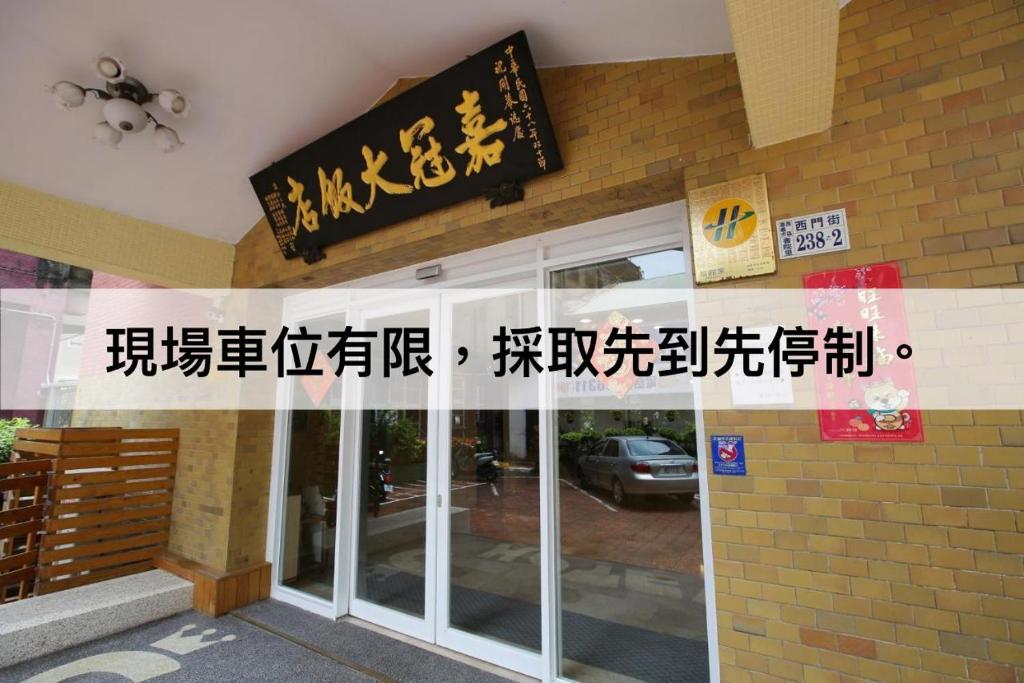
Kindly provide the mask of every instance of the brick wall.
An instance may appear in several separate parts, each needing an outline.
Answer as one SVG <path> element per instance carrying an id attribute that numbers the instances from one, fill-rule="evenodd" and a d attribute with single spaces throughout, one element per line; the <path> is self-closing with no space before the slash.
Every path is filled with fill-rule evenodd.
<path id="1" fill-rule="evenodd" d="M 817 443 L 817 418 L 811 412 L 705 414 L 708 430 L 744 433 L 748 446 L 748 478 L 713 478 L 712 517 L 723 680 L 927 681 L 942 680 L 1014 681 L 1024 663 L 1024 577 L 1022 573 L 1024 485 L 1021 415 L 1015 412 L 934 412 L 924 414 L 926 443 L 919 445 Z"/>
<path id="2" fill-rule="evenodd" d="M 274 411 L 242 411 L 237 414 L 237 436 L 234 453 L 229 535 L 225 560 L 227 569 L 232 570 L 247 567 L 265 561 L 266 533 L 269 498 L 269 477 L 271 465 L 274 427 Z"/>
<path id="3" fill-rule="evenodd" d="M 83 427 L 116 426 L 127 428 L 180 428 L 179 456 L 175 482 L 169 550 L 218 570 L 233 571 L 265 561 L 266 536 L 273 429 L 273 412 L 269 411 L 75 411 L 72 424 Z"/>
<path id="4" fill-rule="evenodd" d="M 780 262 L 778 275 L 729 285 L 799 287 L 804 272 L 889 260 L 899 261 L 907 287 L 1018 286 L 1024 279 L 1024 21 L 1024 6 L 1015 0 L 855 0 L 842 11 L 833 127 L 819 134 L 761 149 L 751 149 L 736 66 L 730 55 L 541 70 L 543 87 L 566 165 L 565 171 L 528 184 L 526 202 L 492 211 L 479 199 L 328 248 L 326 260 L 312 266 L 282 260 L 266 223 L 257 224 L 236 248 L 234 286 L 312 286 L 335 282 L 685 197 L 684 190 L 750 174 L 766 172 L 773 218 L 843 206 L 851 222 L 851 251 Z M 816 416 L 806 412 L 706 413 L 709 433 L 721 428 L 747 435 L 749 477 L 712 479 L 712 507 L 722 673 L 725 681 L 1014 681 L 1024 676 L 1024 437 L 1021 412 L 952 412 L 925 415 L 926 444 L 900 446 L 818 442 Z M 250 483 L 265 488 L 266 471 Z"/>
<path id="5" fill-rule="evenodd" d="M 0 180 L 0 248 L 169 287 L 228 287 L 232 277 L 233 247 L 225 243 L 68 200 Z"/>
<path id="6" fill-rule="evenodd" d="M 235 505 L 246 498 L 233 495 L 236 484 L 236 439 L 239 423 L 245 421 L 246 412 L 220 411 L 75 411 L 72 425 L 85 427 L 116 426 L 127 428 L 180 428 L 179 454 L 175 480 L 169 547 L 171 551 L 219 570 L 231 570 L 243 566 L 229 563 L 229 550 L 233 550 L 231 530 L 241 519 L 264 520 L 262 528 L 254 525 L 248 532 L 249 537 L 258 537 L 261 544 L 265 533 L 266 507 L 235 515 Z M 262 479 L 269 480 L 269 443 L 266 447 L 266 471 Z M 264 502 L 268 486 L 263 484 Z M 258 560 L 263 561 L 261 546 Z M 257 457 L 250 462 L 264 462 Z"/>
<path id="7" fill-rule="evenodd" d="M 0 247 L 23 254 L 52 259 L 96 270 L 92 286 L 124 288 L 131 281 L 174 287 L 225 287 L 230 285 L 233 249 L 230 245 L 39 192 L 7 182 L 0 182 Z M 223 570 L 227 564 L 233 459 L 237 414 L 230 412 L 167 413 L 128 411 L 79 411 L 74 414 L 74 426 L 180 427 L 181 438 L 169 549 Z M 34 286 L 34 280 L 18 286 Z"/>

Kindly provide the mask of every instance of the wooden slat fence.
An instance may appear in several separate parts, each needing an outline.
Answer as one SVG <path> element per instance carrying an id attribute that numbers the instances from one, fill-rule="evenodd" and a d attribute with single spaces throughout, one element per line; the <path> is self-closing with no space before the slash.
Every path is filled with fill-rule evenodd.
<path id="1" fill-rule="evenodd" d="M 35 482 L 44 484 L 46 504 L 39 536 L 31 547 L 37 554 L 34 594 L 43 594 L 151 569 L 156 555 L 167 547 L 179 437 L 177 429 L 68 429 L 18 429 L 14 450 L 23 463 L 48 463 L 44 475 Z"/>
<path id="2" fill-rule="evenodd" d="M 0 495 L 4 499 L 0 509 L 0 604 L 29 597 L 33 594 L 36 580 L 39 550 L 39 540 L 44 529 L 50 483 L 51 460 L 26 460 L 0 464 Z"/>

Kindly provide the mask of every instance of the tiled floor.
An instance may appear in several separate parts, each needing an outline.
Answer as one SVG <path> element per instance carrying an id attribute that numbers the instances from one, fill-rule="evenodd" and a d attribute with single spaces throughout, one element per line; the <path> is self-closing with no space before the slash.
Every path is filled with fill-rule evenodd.
<path id="1" fill-rule="evenodd" d="M 113 681 L 156 679 L 173 683 L 206 681 L 343 682 L 405 681 L 423 683 L 442 681 L 454 683 L 504 683 L 510 679 L 351 623 L 325 619 L 274 601 L 264 601 L 215 620 L 192 611 L 1 670 L 0 683 L 28 682 L 39 683 L 73 680 L 77 683 L 109 683 Z"/>
<path id="2" fill-rule="evenodd" d="M 69 679 L 79 683 L 105 683 L 128 680 L 140 681 L 152 678 L 167 682 L 218 681 L 332 681 L 371 682 L 378 679 L 230 616 L 214 619 L 195 612 L 187 612 L 182 614 L 26 662 L 0 671 L 0 682 L 50 683 Z"/>

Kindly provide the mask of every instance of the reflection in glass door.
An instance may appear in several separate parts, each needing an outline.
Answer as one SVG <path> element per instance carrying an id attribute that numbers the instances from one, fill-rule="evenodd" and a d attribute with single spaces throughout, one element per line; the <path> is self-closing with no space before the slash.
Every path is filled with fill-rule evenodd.
<path id="1" fill-rule="evenodd" d="M 359 523 L 357 597 L 384 607 L 420 617 L 425 615 L 425 559 L 427 499 L 427 452 L 428 410 L 363 410 L 362 415 L 363 446 L 360 451 L 361 505 L 357 511 Z"/>
<path id="2" fill-rule="evenodd" d="M 452 413 L 450 506 L 449 583 L 448 600 L 450 625 L 459 630 L 539 653 L 541 649 L 541 598 L 538 439 L 538 410 L 459 410 Z"/>
<path id="3" fill-rule="evenodd" d="M 343 412 L 342 475 L 350 499 L 346 602 L 352 615 L 532 676 L 578 680 L 706 680 L 710 677 L 695 415 L 681 404 L 680 410 L 630 409 L 628 395 L 616 410 L 582 395 L 571 410 L 524 409 L 523 396 L 544 394 L 538 376 L 519 384 L 494 382 L 491 354 L 478 352 L 457 359 L 455 348 L 491 349 L 497 329 L 538 325 L 537 292 L 509 290 L 500 294 L 482 291 L 451 294 L 425 304 L 352 310 L 353 327 L 386 336 L 385 329 L 429 328 L 434 375 L 419 373 L 363 383 L 349 372 Z M 670 249 L 550 272 L 553 290 L 574 290 L 543 315 L 546 324 L 599 329 L 614 318 L 642 326 L 645 315 L 632 309 L 648 305 L 648 320 L 671 320 L 643 295 L 643 288 L 685 289 L 683 251 Z M 333 415 L 305 418 L 303 429 L 314 431 Z M 670 313 L 687 322 L 690 311 L 679 305 Z M 306 442 L 293 436 L 293 451 Z M 452 348 L 437 349 L 440 339 Z"/>
<path id="4" fill-rule="evenodd" d="M 450 626 L 466 632 L 537 653 L 541 650 L 541 604 L 538 410 L 471 409 L 476 405 L 498 406 L 515 401 L 513 395 L 486 396 L 492 388 L 492 359 L 486 353 L 452 369 L 452 394 L 464 399 L 450 415 L 450 526 L 448 598 Z M 533 323 L 535 307 L 533 295 L 513 293 L 452 305 L 451 320 L 469 328 L 453 333 L 459 344 L 470 348 L 489 349 L 492 334 L 502 326 L 525 327 Z M 513 386 L 512 392 L 536 392 L 535 382 Z"/>
<path id="5" fill-rule="evenodd" d="M 431 506 L 434 488 L 430 482 L 432 469 L 430 465 L 435 413 L 424 409 L 434 385 L 430 376 L 422 372 L 406 376 L 398 371 L 385 381 L 367 382 L 363 387 L 365 404 L 369 406 L 395 405 L 395 409 L 369 409 L 360 411 L 357 418 L 359 439 L 355 448 L 358 486 L 354 500 L 360 501 L 353 512 L 357 527 L 355 560 L 353 613 L 420 637 L 430 634 L 432 614 L 428 586 L 433 579 L 430 561 L 434 554 L 428 540 L 432 534 Z M 365 317 L 362 328 L 385 340 L 396 330 L 430 329 L 432 311 L 421 308 Z M 419 621 L 411 622 L 389 614 L 406 615 Z M 360 602 L 371 607 L 368 612 L 361 611 Z"/>
<path id="6" fill-rule="evenodd" d="M 586 400 L 576 402 L 577 409 L 553 411 L 550 422 L 557 451 L 559 647 L 558 670 L 561 677 L 581 681 L 631 680 L 654 681 L 707 681 L 710 677 L 700 503 L 695 500 L 699 485 L 696 416 L 687 406 L 692 395 L 686 384 L 671 391 L 680 395 L 680 410 L 630 410 L 628 394 L 611 410 L 596 401 L 586 410 Z M 593 330 L 623 319 L 643 331 L 644 318 L 687 322 L 689 313 L 680 302 L 668 313 L 644 314 L 653 310 L 644 289 L 686 289 L 684 252 L 677 248 L 552 271 L 551 288 L 600 291 L 561 298 L 554 313 L 557 323 Z M 663 391 L 656 378 L 648 378 L 640 390 Z"/>
<path id="7" fill-rule="evenodd" d="M 449 270 L 442 298 L 432 284 L 397 301 L 381 291 L 353 290 L 342 315 L 324 326 L 324 330 L 367 329 L 430 327 L 433 376 L 418 375 L 364 383 L 350 367 L 342 377 L 316 382 L 291 377 L 281 395 L 312 399 L 278 416 L 275 487 L 279 505 L 268 531 L 275 535 L 275 596 L 334 617 L 345 613 L 543 680 L 630 681 L 717 680 L 717 667 L 709 663 L 708 639 L 715 639 L 713 591 L 707 594 L 702 534 L 707 532 L 695 486 L 700 416 L 681 403 L 678 410 L 647 410 L 630 404 L 588 403 L 601 390 L 564 382 L 575 394 L 573 409 L 557 409 L 563 389 L 555 387 L 551 374 L 518 387 L 491 381 L 492 335 L 502 326 L 559 326 L 593 329 L 624 318 L 642 327 L 644 314 L 628 315 L 629 309 L 652 305 L 645 288 L 685 289 L 690 286 L 683 249 L 661 246 L 678 244 L 682 206 L 673 205 L 640 212 L 620 226 L 583 226 L 564 241 L 557 233 L 489 261 L 467 258 Z M 649 495 L 622 468 L 658 484 L 687 485 Z M 540 410 L 526 409 L 518 390 L 540 398 Z M 559 303 L 538 309 L 554 295 L 535 291 L 546 278 Z M 335 553 L 329 528 L 336 509 L 340 512 Z M 637 244 L 636 255 L 616 258 L 623 243 Z M 460 345 L 473 352 L 465 363 L 455 356 Z M 690 310 L 679 305 L 680 325 L 689 323 Z M 512 392 L 505 404 L 492 391 Z M 379 341 L 372 362 L 379 371 Z"/>
<path id="8" fill-rule="evenodd" d="M 355 436 L 348 444 L 359 488 L 355 491 L 352 614 L 399 631 L 536 675 L 539 671 L 542 636 L 538 410 L 500 410 L 501 399 L 479 393 L 493 390 L 494 382 L 481 381 L 493 372 L 484 353 L 462 364 L 432 348 L 434 375 L 394 373 L 389 379 L 361 382 L 362 410 L 354 410 L 350 420 Z M 438 339 L 440 325 L 456 326 L 453 345 L 485 350 L 491 343 L 489 335 L 501 325 L 518 324 L 533 318 L 536 295 L 532 291 L 454 303 L 440 316 L 437 308 L 375 310 L 359 326 L 383 339 L 386 329 L 430 328 L 430 339 Z M 439 400 L 440 392 L 460 396 L 457 409 Z M 512 390 L 537 393 L 535 377 Z M 446 410 L 422 409 L 444 403 Z"/>
<path id="9" fill-rule="evenodd" d="M 289 454 L 283 522 L 283 536 L 281 566 L 281 584 L 329 602 L 334 599 L 334 575 L 337 510 L 338 455 L 341 410 L 295 410 L 290 413 Z"/>
<path id="10" fill-rule="evenodd" d="M 285 421 L 287 438 L 279 555 L 279 585 L 328 603 L 335 598 L 335 571 L 338 510 L 339 448 L 341 433 L 341 382 L 332 375 L 318 377 L 304 376 L 291 378 L 290 408 Z M 296 331 L 307 331 L 312 335 L 326 335 L 329 330 L 344 327 L 344 315 L 339 315 L 300 322 L 293 325 Z M 294 342 L 302 355 L 309 350 L 300 342 Z"/>
<path id="11" fill-rule="evenodd" d="M 443 467 L 439 467 L 440 487 L 447 488 L 439 520 L 438 643 L 535 676 L 541 670 L 542 620 L 539 412 L 515 407 L 516 392 L 535 396 L 539 388 L 535 378 L 501 388 L 493 380 L 493 360 L 489 353 L 478 352 L 465 359 L 446 358 L 440 391 L 452 401 L 451 410 L 440 413 Z M 518 327 L 536 324 L 536 294 L 531 290 L 464 292 L 457 301 L 447 300 L 441 323 L 450 327 L 452 346 L 481 350 L 491 348 L 492 336 L 501 326 Z M 509 289 L 516 283 L 506 279 L 501 286 Z"/>

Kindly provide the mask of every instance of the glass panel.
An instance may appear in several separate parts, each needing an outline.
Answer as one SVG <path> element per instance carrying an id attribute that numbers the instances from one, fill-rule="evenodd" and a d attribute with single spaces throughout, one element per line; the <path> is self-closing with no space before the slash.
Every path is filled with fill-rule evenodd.
<path id="1" fill-rule="evenodd" d="M 555 411 L 553 423 L 558 440 L 559 495 L 560 675 L 580 681 L 632 680 L 655 681 L 709 680 L 709 672 L 703 577 L 700 506 L 695 499 L 698 487 L 694 416 L 691 410 L 630 410 L 626 401 L 622 410 L 582 409 Z M 631 283 L 634 292 L 645 287 L 685 287 L 683 251 L 670 250 L 552 272 L 553 288 L 592 288 L 610 290 Z M 616 312 L 594 310 L 592 301 L 584 320 L 570 310 L 554 310 L 563 324 L 593 323 L 597 329 Z M 610 436 L 606 446 L 599 441 Z"/>
<path id="2" fill-rule="evenodd" d="M 358 598 L 420 617 L 425 615 L 424 585 L 425 581 L 428 426 L 433 414 L 425 410 L 363 410 L 361 420 L 360 471 L 361 472 L 356 593 Z M 390 398 L 395 405 L 424 405 L 413 403 L 413 397 L 425 398 L 428 389 L 427 376 L 421 372 L 407 377 L 393 376 L 389 382 L 373 382 L 367 385 L 367 392 L 377 392 L 367 398 L 375 405 L 385 405 Z M 377 331 L 382 339 L 384 327 L 401 328 L 429 326 L 430 316 L 427 310 L 371 319 L 363 328 Z"/>
<path id="3" fill-rule="evenodd" d="M 472 410 L 465 404 L 451 413 L 450 552 L 449 623 L 456 628 L 539 653 L 541 649 L 541 610 L 539 470 L 539 413 L 535 410 Z M 488 348 L 492 342 L 490 336 L 502 325 L 513 327 L 532 324 L 536 305 L 534 295 L 515 293 L 454 305 L 451 318 L 457 326 L 458 344 L 473 348 Z M 487 389 L 491 359 L 485 355 L 473 358 L 454 369 L 453 390 L 456 396 L 472 396 L 476 402 Z M 511 391 L 529 391 L 536 395 L 537 387 L 533 381 L 514 386 Z"/>
<path id="4" fill-rule="evenodd" d="M 541 648 L 540 523 L 539 517 L 538 414 L 537 410 L 467 411 L 452 414 L 451 483 L 451 518 L 450 623 L 457 628 L 539 652 Z"/>
<path id="5" fill-rule="evenodd" d="M 329 601 L 333 599 L 336 552 L 337 522 L 337 492 L 339 473 L 339 447 L 341 428 L 341 381 L 330 372 L 322 376 L 294 377 L 287 450 L 286 492 L 283 507 L 281 559 L 282 584 Z M 304 323 L 308 331 L 326 336 L 330 329 L 344 329 L 344 318 L 339 316 Z M 299 348 L 304 355 L 309 348 Z"/>

